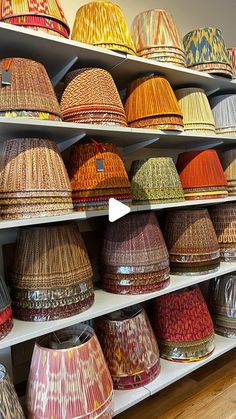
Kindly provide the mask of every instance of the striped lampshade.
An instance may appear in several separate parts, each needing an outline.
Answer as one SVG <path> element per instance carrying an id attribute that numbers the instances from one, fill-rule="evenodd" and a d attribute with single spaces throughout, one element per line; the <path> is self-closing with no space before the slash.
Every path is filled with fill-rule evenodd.
<path id="1" fill-rule="evenodd" d="M 229 150 L 223 151 L 220 156 L 221 161 L 225 176 L 227 180 L 227 187 L 229 195 L 235 195 L 236 193 L 236 149 L 231 149 Z"/>
<path id="2" fill-rule="evenodd" d="M 16 393 L 14 386 L 10 378 L 4 365 L 0 364 L 0 418 L 5 419 L 26 419 Z"/>
<path id="3" fill-rule="evenodd" d="M 220 248 L 221 256 L 221 260 L 228 262 L 236 261 L 236 203 L 227 203 L 223 204 L 209 207 L 209 211 L 217 237 Z"/>
<path id="4" fill-rule="evenodd" d="M 216 94 L 210 97 L 210 103 L 215 121 L 216 127 L 216 133 L 222 136 L 236 136 L 236 93 L 225 93 L 223 94 Z"/>

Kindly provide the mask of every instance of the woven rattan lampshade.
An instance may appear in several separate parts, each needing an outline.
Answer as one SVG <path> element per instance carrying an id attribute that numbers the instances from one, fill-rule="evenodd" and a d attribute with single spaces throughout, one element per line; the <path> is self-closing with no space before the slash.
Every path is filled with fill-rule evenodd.
<path id="1" fill-rule="evenodd" d="M 113 50 L 124 52 L 130 54 L 135 54 L 135 48 L 124 16 L 120 7 L 110 1 L 92 1 L 79 8 L 76 15 L 71 38 L 74 40 Z"/>
<path id="2" fill-rule="evenodd" d="M 153 305 L 153 326 L 159 345 L 161 357 L 165 358 L 171 361 L 186 362 L 191 362 L 198 361 L 210 355 L 213 351 L 215 346 L 214 341 L 214 330 L 212 320 L 205 301 L 199 288 L 187 289 L 172 293 L 156 298 Z"/>
<path id="3" fill-rule="evenodd" d="M 4 338 L 11 330 L 13 326 L 12 310 L 11 305 L 11 300 L 9 294 L 8 289 L 3 279 L 0 276 L 0 340 Z M 1 411 L 1 406 L 0 408 L 0 413 Z"/>
<path id="4" fill-rule="evenodd" d="M 6 419 L 25 419 L 23 411 L 19 401 L 13 384 L 10 378 L 4 365 L 0 364 L 0 417 Z"/>
<path id="5" fill-rule="evenodd" d="M 8 58 L 0 61 L 0 77 L 1 81 L 0 86 L 0 117 L 4 116 L 11 117 L 21 117 L 56 120 L 61 120 L 61 114 L 59 105 L 49 77 L 43 65 L 35 61 L 23 58 Z M 4 84 L 4 72 L 10 76 L 10 84 Z"/>
<path id="6" fill-rule="evenodd" d="M 236 272 L 234 272 L 229 274 L 216 278 L 210 282 L 209 292 L 210 306 L 211 311 L 213 319 L 215 330 L 217 334 L 225 336 L 229 338 L 236 338 Z"/>
<path id="7" fill-rule="evenodd" d="M 207 149 L 209 150 L 184 152 L 178 156 L 177 167 L 182 185 L 183 186 L 185 199 L 189 200 L 222 198 L 227 196 L 227 183 L 221 163 L 216 151 L 212 149 Z"/>
<path id="8" fill-rule="evenodd" d="M 16 253 L 11 280 L 12 290 L 13 309 L 15 316 L 23 320 L 32 321 L 39 321 L 52 320 L 72 316 L 81 312 L 89 308 L 92 304 L 94 300 L 93 286 L 92 279 L 93 275 L 92 270 L 86 249 L 78 228 L 76 224 L 66 224 L 22 229 L 19 234 L 17 242 Z"/>
<path id="9" fill-rule="evenodd" d="M 104 317 L 98 319 L 96 323 L 96 329 L 101 346 L 112 377 L 115 389 L 126 390 L 142 387 L 154 380 L 157 376 L 160 370 L 159 352 L 156 340 L 147 316 L 142 306 L 139 305 L 114 312 Z"/>
<path id="10" fill-rule="evenodd" d="M 219 267 L 220 263 L 220 251 L 215 231 L 207 209 L 196 209 L 184 210 L 176 210 L 167 213 L 164 228 L 164 236 L 167 246 L 169 252 L 171 272 L 178 274 L 186 273 L 186 275 L 203 274 L 216 271 Z"/>
<path id="11" fill-rule="evenodd" d="M 109 223 L 106 228 L 104 235 L 101 257 L 102 281 L 102 285 L 104 289 L 112 293 L 129 294 L 139 294 L 156 291 L 168 285 L 169 281 L 169 259 L 167 249 L 157 220 L 154 213 L 147 212 L 140 214 L 130 214 L 118 220 L 114 223 Z"/>
<path id="12" fill-rule="evenodd" d="M 131 191 L 129 179 L 123 162 L 116 146 L 112 144 L 104 143 L 99 143 L 92 139 L 88 144 L 77 144 L 72 148 L 68 166 L 68 170 L 71 181 L 73 201 L 75 210 L 106 209 L 108 206 L 109 198 L 113 197 L 118 200 L 127 203 L 131 202 Z"/>
<path id="13" fill-rule="evenodd" d="M 70 30 L 62 9 L 58 0 L 45 0 L 41 1 L 37 0 L 2 0 L 0 7 L 0 19 L 6 23 L 10 23 L 19 26 L 27 27 L 35 30 L 39 30 L 53 34 L 58 36 L 69 37 Z"/>
<path id="14" fill-rule="evenodd" d="M 236 77 L 236 49 L 235 47 L 233 48 L 228 48 L 227 51 L 230 59 L 231 67 L 232 65 L 233 75 L 233 79 L 235 79 Z"/>
<path id="15" fill-rule="evenodd" d="M 213 224 L 217 236 L 221 254 L 221 259 L 227 262 L 236 261 L 236 204 L 232 203 L 225 204 L 214 206 L 210 206 L 209 209 L 210 214 Z"/>
<path id="16" fill-rule="evenodd" d="M 131 166 L 130 174 L 133 202 L 137 204 L 143 204 L 165 202 L 181 201 L 184 200 L 184 196 L 183 191 L 177 171 L 172 158 L 162 157 L 160 158 L 150 158 L 134 161 Z"/>
<path id="17" fill-rule="evenodd" d="M 184 36 L 183 41 L 186 53 L 187 62 L 187 66 L 195 70 L 204 71 L 227 77 L 232 78 L 232 68 L 221 31 L 218 28 L 212 27 L 201 28 L 191 31 Z"/>
<path id="18" fill-rule="evenodd" d="M 175 94 L 178 100 L 179 105 L 183 114 L 184 131 L 197 132 L 202 134 L 206 134 L 215 135 L 215 123 L 209 102 L 205 92 L 203 89 L 190 87 L 191 88 L 183 88 L 175 90 Z"/>
<path id="19" fill-rule="evenodd" d="M 171 15 L 167 11 L 160 9 L 155 9 L 151 10 L 148 10 L 141 13 L 136 16 L 133 22 L 131 31 L 135 46 L 137 51 L 137 55 L 147 58 L 151 58 L 163 62 L 182 66 L 186 66 L 185 54 L 182 41 L 175 23 Z"/>
<path id="20" fill-rule="evenodd" d="M 227 187 L 229 195 L 235 195 L 236 193 L 236 149 L 230 149 L 232 150 L 227 150 L 223 152 L 222 152 L 220 157 L 225 176 L 227 180 Z"/>
<path id="21" fill-rule="evenodd" d="M 215 95 L 210 98 L 210 103 L 215 121 L 216 127 L 216 133 L 222 136 L 236 136 L 236 93 L 226 93 L 224 94 Z"/>
<path id="22" fill-rule="evenodd" d="M 61 110 L 65 121 L 84 123 L 89 123 L 103 125 L 111 125 L 126 126 L 127 124 L 125 112 L 117 89 L 113 79 L 109 72 L 103 69 L 95 68 L 83 68 L 69 73 L 65 78 L 66 86 L 61 99 Z"/>
<path id="23" fill-rule="evenodd" d="M 4 142 L 1 149 L 0 170 L 0 217 L 4 219 L 10 219 L 48 216 L 68 213 L 73 210 L 70 181 L 58 149 L 55 142 L 43 139 L 33 138 L 18 138 Z"/>
<path id="24" fill-rule="evenodd" d="M 81 418 L 102 419 L 111 419 L 112 415 L 111 408 L 113 389 L 112 380 L 97 338 L 93 330 L 87 325 L 80 324 L 53 334 L 45 336 L 39 339 L 35 346 L 32 358 L 27 391 L 27 411 L 29 419 L 40 418 L 73 419 Z"/>

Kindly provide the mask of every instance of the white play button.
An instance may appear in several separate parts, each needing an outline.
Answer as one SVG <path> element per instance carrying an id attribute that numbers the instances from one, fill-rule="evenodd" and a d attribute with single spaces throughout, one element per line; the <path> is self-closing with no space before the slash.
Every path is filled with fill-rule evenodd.
<path id="1" fill-rule="evenodd" d="M 109 221 L 112 222 L 113 222 L 124 216 L 129 213 L 130 213 L 131 209 L 126 205 L 113 198 L 110 198 L 109 201 Z"/>

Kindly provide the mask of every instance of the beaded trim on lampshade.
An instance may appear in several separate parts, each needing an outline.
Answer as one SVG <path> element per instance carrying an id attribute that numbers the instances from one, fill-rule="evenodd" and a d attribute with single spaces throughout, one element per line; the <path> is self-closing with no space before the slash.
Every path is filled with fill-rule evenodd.
<path id="1" fill-rule="evenodd" d="M 233 48 L 227 48 L 228 56 L 229 54 L 230 62 L 232 67 L 233 73 L 233 79 L 235 79 L 236 77 L 236 49 L 235 47 Z"/>
<path id="2" fill-rule="evenodd" d="M 230 149 L 232 150 L 227 150 L 221 153 L 220 157 L 225 176 L 227 180 L 227 184 L 228 194 L 231 195 L 235 195 L 236 193 L 236 149 Z"/>
<path id="3" fill-rule="evenodd" d="M 236 338 L 236 273 L 235 272 L 216 278 L 210 281 L 209 291 L 210 309 L 212 314 L 215 330 L 217 334 L 222 335 L 229 338 Z"/>
<path id="4" fill-rule="evenodd" d="M 236 204 L 232 203 L 228 203 L 211 207 L 209 207 L 209 211 L 218 240 L 219 246 L 220 246 L 221 258 L 223 261 L 230 262 L 236 260 Z"/>
<path id="5" fill-rule="evenodd" d="M 236 134 L 236 93 L 226 93 L 224 94 L 214 95 L 209 99 L 216 125 L 216 133 L 222 136 L 235 136 Z"/>
<path id="6" fill-rule="evenodd" d="M 172 158 L 162 157 L 158 158 L 150 158 L 134 161 L 131 166 L 130 174 L 133 202 L 137 204 L 143 204 L 164 202 L 183 201 L 184 197 L 182 186 L 175 166 Z"/>
<path id="7" fill-rule="evenodd" d="M 175 210 L 167 213 L 165 220 L 164 231 L 164 236 L 167 246 L 169 252 L 171 272 L 176 274 L 197 275 L 204 274 L 218 270 L 220 263 L 220 251 L 215 231 L 207 209 L 196 209 L 184 210 Z"/>
<path id="8" fill-rule="evenodd" d="M 214 338 L 214 329 L 210 314 L 202 294 L 199 288 L 187 289 L 161 296 L 155 299 L 153 305 L 153 319 L 152 323 L 156 337 L 157 337 L 160 350 L 161 357 L 165 358 L 171 361 L 184 362 L 191 362 L 198 361 L 207 357 L 213 352 L 215 347 Z"/>
<path id="9" fill-rule="evenodd" d="M 139 305 L 114 312 L 104 317 L 100 318 L 96 321 L 96 329 L 101 346 L 113 380 L 114 388 L 120 390 L 127 390 L 142 387 L 152 381 L 158 376 L 160 369 L 159 349 L 152 329 L 148 318 L 142 306 Z"/>
<path id="10" fill-rule="evenodd" d="M 101 255 L 102 283 L 103 288 L 109 292 L 124 294 L 138 294 L 152 292 L 165 287 L 169 284 L 169 261 L 168 252 L 157 220 L 154 213 L 147 212 L 140 214 L 130 214 L 118 220 L 114 223 L 109 223 L 105 230 Z"/>
<path id="11" fill-rule="evenodd" d="M 13 384 L 10 378 L 4 365 L 0 364 L 0 417 L 4 419 L 26 419 L 22 409 L 21 405 L 19 401 Z"/>
<path id="12" fill-rule="evenodd" d="M 133 41 L 131 37 L 129 29 L 122 11 L 120 7 L 110 1 L 92 1 L 79 8 L 76 15 L 71 38 L 74 40 L 94 45 L 100 47 L 106 48 L 123 52 L 130 54 L 135 54 L 135 49 Z"/>
<path id="13" fill-rule="evenodd" d="M 65 79 L 65 89 L 62 95 L 60 106 L 64 119 L 67 121 L 82 123 L 90 123 L 102 125 L 108 125 L 127 126 L 126 116 L 116 85 L 109 72 L 103 69 L 97 68 L 84 68 L 68 73 Z"/>

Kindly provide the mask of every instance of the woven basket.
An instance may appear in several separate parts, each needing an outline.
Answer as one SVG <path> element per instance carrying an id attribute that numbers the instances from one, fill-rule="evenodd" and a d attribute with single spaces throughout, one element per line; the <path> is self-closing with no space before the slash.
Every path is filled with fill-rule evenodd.
<path id="1" fill-rule="evenodd" d="M 216 125 L 216 133 L 222 136 L 235 136 L 236 134 L 236 93 L 227 93 L 225 94 L 221 94 L 215 95 L 210 98 L 210 103 L 215 121 Z"/>
<path id="2" fill-rule="evenodd" d="M 183 43 L 185 48 L 187 61 L 187 66 L 191 68 L 196 70 L 210 72 L 218 74 L 224 76 L 232 78 L 232 69 L 229 57 L 226 49 L 224 40 L 221 32 L 218 28 L 212 27 L 202 28 L 194 30 L 185 35 L 183 39 Z"/>
<path id="3" fill-rule="evenodd" d="M 175 129 L 174 126 L 178 125 L 177 130 L 183 130 L 183 117 L 176 98 L 172 89 L 168 81 L 162 77 L 156 76 L 145 76 L 147 77 L 142 77 L 132 82 L 129 87 L 125 104 L 125 110 L 129 126 L 134 127 L 145 127 L 147 128 L 156 125 L 155 129 L 171 130 Z M 156 124 L 155 122 L 155 118 L 157 118 Z"/>
<path id="4" fill-rule="evenodd" d="M 218 240 L 219 245 L 221 253 L 221 259 L 226 262 L 236 261 L 236 204 L 232 203 L 211 207 L 209 207 L 209 211 Z"/>
<path id="5" fill-rule="evenodd" d="M 201 151 L 184 152 L 178 156 L 177 167 L 182 185 L 183 186 L 185 199 L 198 199 L 221 198 L 227 196 L 227 182 L 221 164 L 220 160 L 215 150 L 211 149 Z"/>
<path id="6" fill-rule="evenodd" d="M 235 79 L 236 77 L 236 49 L 235 47 L 233 48 L 228 48 L 227 51 L 230 59 L 231 67 L 232 65 L 233 75 L 233 79 Z"/>
<path id="7" fill-rule="evenodd" d="M 113 380 L 114 389 L 123 390 L 127 390 L 142 387 L 155 379 L 160 371 L 160 367 L 159 352 L 156 340 L 147 316 L 143 308 L 139 305 L 118 311 L 97 320 L 96 325 L 96 329 L 101 346 L 109 369 Z"/>
<path id="8" fill-rule="evenodd" d="M 37 62 L 23 58 L 8 58 L 0 61 L 0 76 L 2 79 L 2 71 L 4 70 L 11 73 L 11 84 L 6 86 L 0 83 L 0 112 L 21 111 L 34 111 L 46 113 L 61 117 L 60 108 L 53 88 L 47 73 L 43 65 Z"/>
<path id="9" fill-rule="evenodd" d="M 98 46 L 131 54 L 135 54 L 135 48 L 124 16 L 119 6 L 109 1 L 94 1 L 86 4 L 79 8 L 76 15 L 71 38 L 74 40 Z"/>
<path id="10" fill-rule="evenodd" d="M 223 152 L 222 152 L 220 157 L 225 176 L 227 180 L 227 187 L 229 195 L 235 195 L 236 193 L 236 149 L 230 149 L 232 150 L 227 150 Z"/>
<path id="11" fill-rule="evenodd" d="M 164 236 L 167 246 L 169 252 L 171 272 L 175 273 L 175 274 L 198 275 L 216 271 L 219 267 L 220 263 L 220 251 L 215 231 L 207 209 L 192 209 L 190 210 L 176 210 L 167 213 L 165 221 L 164 232 Z"/>
<path id="12" fill-rule="evenodd" d="M 4 365 L 0 364 L 0 417 L 6 419 L 26 419 L 16 393 L 14 386 L 10 378 Z"/>
<path id="13" fill-rule="evenodd" d="M 130 174 L 133 202 L 139 204 L 166 202 L 180 201 L 184 200 L 183 190 L 180 181 L 176 168 L 172 159 L 165 157 L 159 158 L 151 158 L 134 161 L 131 166 Z"/>
<path id="14" fill-rule="evenodd" d="M 199 288 L 188 289 L 162 296 L 155 299 L 153 305 L 153 328 L 159 344 L 161 356 L 171 361 L 184 362 L 191 362 L 198 361 L 207 357 L 213 352 L 215 346 L 214 341 L 214 330 L 212 321 L 206 304 L 202 294 Z"/>
<path id="15" fill-rule="evenodd" d="M 61 109 L 63 116 L 66 121 L 70 121 L 82 123 L 92 123 L 104 125 L 110 125 L 127 126 L 126 117 L 122 102 L 112 76 L 105 70 L 97 68 L 85 68 L 68 73 L 65 80 L 66 86 L 61 99 Z"/>
<path id="16" fill-rule="evenodd" d="M 204 90 L 199 88 L 182 88 L 174 91 L 178 100 L 179 105 L 183 114 L 184 130 L 187 131 L 199 132 L 203 134 L 208 134 L 215 135 L 215 124 L 214 120 L 208 99 Z"/>

